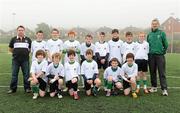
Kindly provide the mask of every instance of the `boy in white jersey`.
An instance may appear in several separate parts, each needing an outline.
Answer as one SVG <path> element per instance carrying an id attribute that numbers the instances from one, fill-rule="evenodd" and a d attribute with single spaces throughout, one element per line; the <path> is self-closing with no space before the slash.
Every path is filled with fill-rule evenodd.
<path id="1" fill-rule="evenodd" d="M 53 62 L 52 61 L 52 54 L 57 52 L 61 53 L 61 52 L 63 49 L 63 41 L 59 39 L 60 32 L 59 31 L 59 30 L 54 28 L 51 33 L 51 35 L 52 39 L 49 39 L 46 44 L 46 48 L 48 60 L 49 63 Z"/>
<path id="2" fill-rule="evenodd" d="M 85 87 L 86 93 L 89 97 L 92 93 L 91 92 L 91 88 L 94 96 L 98 95 L 97 94 L 97 91 L 101 83 L 101 80 L 98 78 L 99 72 L 97 63 L 93 60 L 93 51 L 90 49 L 89 48 L 86 52 L 86 60 L 84 61 L 83 62 L 81 66 L 81 75 L 83 76 L 84 80 Z"/>
<path id="3" fill-rule="evenodd" d="M 52 63 L 48 65 L 47 70 L 47 74 L 46 74 L 49 79 L 50 89 L 50 96 L 53 97 L 57 94 L 55 93 L 57 93 L 58 98 L 63 98 L 61 89 L 62 89 L 64 74 L 64 68 L 62 64 L 60 63 L 61 57 L 62 56 L 58 53 L 54 53 L 52 56 Z"/>
<path id="4" fill-rule="evenodd" d="M 119 62 L 119 66 L 122 65 L 122 58 L 121 54 L 123 41 L 119 39 L 119 33 L 118 29 L 113 29 L 112 32 L 112 38 L 109 42 L 108 40 L 109 50 L 109 61 L 113 58 L 117 58 Z M 110 61 L 109 64 L 111 64 Z"/>
<path id="5" fill-rule="evenodd" d="M 44 41 L 43 40 L 44 36 L 43 38 L 43 31 L 39 30 L 41 31 L 37 31 L 36 34 L 36 40 L 33 41 L 31 46 L 32 60 L 32 61 L 36 60 L 35 53 L 36 55 L 37 50 L 41 50 L 40 49 L 45 51 L 46 42 Z"/>
<path id="6" fill-rule="evenodd" d="M 46 60 L 44 59 L 45 57 L 45 52 L 42 50 L 37 50 L 35 57 L 36 57 L 36 60 L 33 61 L 31 67 L 30 71 L 31 77 L 29 79 L 30 82 L 32 87 L 33 95 L 33 99 L 38 99 L 36 98 L 40 95 L 42 97 L 46 96 L 45 95 L 46 86 L 47 82 L 47 77 L 45 76 L 46 72 L 46 69 L 48 64 Z"/>
<path id="7" fill-rule="evenodd" d="M 125 62 L 122 66 L 122 70 L 124 71 L 124 76 L 122 76 L 123 80 L 124 95 L 129 95 L 129 94 L 132 89 L 132 94 L 133 98 L 137 98 L 137 95 L 135 91 L 136 91 L 136 77 L 138 74 L 138 67 L 136 63 L 134 61 L 134 54 L 132 53 L 128 53 L 126 56 L 126 64 Z"/>
<path id="8" fill-rule="evenodd" d="M 93 55 L 93 59 L 95 59 L 95 45 L 92 43 L 93 39 L 92 35 L 88 35 L 90 34 L 86 35 L 85 40 L 85 42 L 81 44 L 81 50 L 80 54 L 81 58 L 81 65 L 83 61 L 86 60 L 86 53 L 87 49 L 92 49 L 94 54 Z"/>
<path id="9" fill-rule="evenodd" d="M 127 31 L 125 35 L 126 39 L 126 42 L 124 42 L 122 48 L 123 62 L 124 64 L 126 61 L 126 55 L 129 53 L 133 53 L 135 56 L 136 43 L 133 42 L 133 34 L 132 33 L 128 31 L 128 33 Z"/>
<path id="10" fill-rule="evenodd" d="M 139 93 L 140 89 L 140 79 L 143 79 L 144 89 L 144 93 L 147 93 L 145 94 L 149 93 L 147 89 L 147 78 L 146 73 L 148 70 L 148 58 L 149 48 L 149 44 L 148 44 L 146 40 L 145 42 L 145 33 L 141 32 L 140 31 L 138 38 L 139 36 L 139 41 L 137 43 L 136 53 L 135 57 L 135 61 L 138 66 L 138 71 L 137 82 L 136 80 L 137 86 L 136 93 Z"/>
<path id="11" fill-rule="evenodd" d="M 111 66 L 108 67 L 104 72 L 104 77 L 105 87 L 107 88 L 106 91 L 107 91 L 106 96 L 111 96 L 109 95 L 113 94 L 117 95 L 118 92 L 115 90 L 118 90 L 122 88 L 123 88 L 122 85 L 122 79 L 121 75 L 122 77 L 123 75 L 124 74 L 122 70 L 118 65 L 118 59 L 116 58 L 112 58 L 111 61 Z"/>
<path id="12" fill-rule="evenodd" d="M 67 54 L 69 59 L 69 61 L 65 63 L 64 68 L 65 76 L 66 86 L 68 89 L 70 96 L 73 96 L 75 100 L 78 100 L 79 99 L 78 90 L 77 92 L 78 86 L 78 80 L 80 73 L 80 64 L 76 61 L 75 60 L 75 55 L 76 55 L 74 50 L 69 50 Z"/>
<path id="13" fill-rule="evenodd" d="M 64 43 L 63 50 L 63 54 L 65 54 L 64 61 L 64 63 L 69 61 L 68 57 L 67 56 L 67 52 L 71 49 L 73 49 L 76 53 L 76 55 L 75 60 L 79 62 L 80 50 L 80 45 L 79 41 L 75 40 L 75 37 L 76 35 L 74 31 L 72 31 L 68 32 L 68 34 L 69 40 L 65 41 Z"/>
<path id="14" fill-rule="evenodd" d="M 99 35 L 99 41 L 95 43 L 95 52 L 96 58 L 98 65 L 98 69 L 101 69 L 102 66 L 104 70 L 106 69 L 108 65 L 109 51 L 109 47 L 108 43 L 104 41 L 105 35 L 104 31 L 103 33 L 102 31 Z"/>

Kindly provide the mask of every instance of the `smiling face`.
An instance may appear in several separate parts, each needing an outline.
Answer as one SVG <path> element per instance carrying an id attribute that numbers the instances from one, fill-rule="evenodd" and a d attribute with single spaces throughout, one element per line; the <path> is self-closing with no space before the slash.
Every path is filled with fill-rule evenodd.
<path id="1" fill-rule="evenodd" d="M 104 41 L 105 37 L 105 35 L 100 34 L 99 37 L 99 41 L 102 42 Z"/>
<path id="2" fill-rule="evenodd" d="M 118 67 L 118 62 L 116 61 L 112 61 L 111 64 L 112 67 L 114 68 Z"/>
<path id="3" fill-rule="evenodd" d="M 37 33 L 36 36 L 36 40 L 38 41 L 42 41 L 44 36 L 43 37 L 43 33 Z"/>
<path id="4" fill-rule="evenodd" d="M 133 36 L 131 35 L 127 35 L 126 37 L 126 41 L 127 43 L 131 43 L 133 38 Z"/>
<path id="5" fill-rule="evenodd" d="M 52 39 L 58 40 L 57 39 L 59 38 L 60 34 L 58 31 L 54 30 L 51 32 Z"/>
<path id="6" fill-rule="evenodd" d="M 128 66 L 132 66 L 134 61 L 133 58 L 128 58 L 126 59 Z"/>
<path id="7" fill-rule="evenodd" d="M 40 54 L 41 55 L 37 55 L 37 59 L 39 63 L 40 62 L 44 59 L 44 56 Z"/>
<path id="8" fill-rule="evenodd" d="M 145 33 L 140 33 L 138 36 L 139 42 L 143 42 L 145 39 Z"/>
<path id="9" fill-rule="evenodd" d="M 87 44 L 91 44 L 92 42 L 92 37 L 86 37 L 85 41 Z"/>
<path id="10" fill-rule="evenodd" d="M 58 57 L 54 57 L 53 60 L 54 65 L 55 64 L 59 64 L 60 60 L 60 58 Z"/>
<path id="11" fill-rule="evenodd" d="M 119 38 L 119 33 L 115 32 L 113 33 L 112 34 L 112 38 L 116 39 Z"/>
<path id="12" fill-rule="evenodd" d="M 159 25 L 159 21 L 157 20 L 153 20 L 151 24 L 152 31 L 153 30 L 154 30 L 158 29 Z"/>

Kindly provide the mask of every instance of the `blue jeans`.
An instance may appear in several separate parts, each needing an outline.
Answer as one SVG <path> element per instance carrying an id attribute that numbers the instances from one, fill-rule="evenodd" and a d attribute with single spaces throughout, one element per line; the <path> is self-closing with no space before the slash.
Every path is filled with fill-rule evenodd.
<path id="1" fill-rule="evenodd" d="M 16 91 L 17 87 L 18 79 L 18 75 L 20 67 L 21 67 L 21 68 L 23 75 L 24 89 L 24 90 L 29 89 L 30 89 L 30 82 L 28 81 L 29 75 L 29 61 L 20 61 L 13 59 L 12 62 L 12 77 L 10 85 L 10 89 Z"/>

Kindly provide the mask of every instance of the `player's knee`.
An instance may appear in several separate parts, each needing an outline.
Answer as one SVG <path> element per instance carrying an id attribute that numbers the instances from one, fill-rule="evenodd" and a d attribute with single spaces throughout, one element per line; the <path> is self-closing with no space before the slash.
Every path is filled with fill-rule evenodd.
<path id="1" fill-rule="evenodd" d="M 53 93 L 50 93 L 50 97 L 54 97 L 55 96 L 55 92 L 51 92 Z"/>
<path id="2" fill-rule="evenodd" d="M 59 79 L 58 82 L 59 85 L 63 85 L 63 79 Z"/>
<path id="3" fill-rule="evenodd" d="M 121 89 L 122 88 L 122 84 L 120 83 L 116 83 L 116 88 Z"/>
<path id="4" fill-rule="evenodd" d="M 37 83 L 37 81 L 36 83 L 33 79 L 30 83 L 32 85 L 36 85 Z"/>
<path id="5" fill-rule="evenodd" d="M 40 90 L 39 93 L 40 97 L 44 97 L 45 95 L 45 91 Z"/>
<path id="6" fill-rule="evenodd" d="M 101 85 L 101 80 L 98 78 L 95 79 L 95 84 L 99 86 Z"/>
<path id="7" fill-rule="evenodd" d="M 112 82 L 113 78 L 114 77 L 110 76 L 108 77 L 108 81 Z"/>

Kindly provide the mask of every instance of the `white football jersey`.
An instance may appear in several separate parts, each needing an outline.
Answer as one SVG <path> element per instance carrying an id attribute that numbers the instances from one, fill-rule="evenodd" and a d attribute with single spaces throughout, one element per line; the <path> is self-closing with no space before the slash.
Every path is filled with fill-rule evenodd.
<path id="1" fill-rule="evenodd" d="M 87 49 L 92 49 L 93 50 L 93 54 L 95 57 L 95 46 L 92 42 L 89 48 L 88 46 L 87 48 L 86 43 L 82 43 L 81 46 L 81 52 L 80 53 L 82 56 L 83 54 L 86 59 L 86 53 Z"/>
<path id="2" fill-rule="evenodd" d="M 104 72 L 104 79 L 106 79 L 107 80 L 109 76 L 112 76 L 113 77 L 113 81 L 116 82 L 120 79 L 119 77 L 119 75 L 122 79 L 121 75 L 122 77 L 124 75 L 123 71 L 119 66 L 116 71 L 113 71 L 111 66 L 107 68 Z"/>
<path id="3" fill-rule="evenodd" d="M 123 41 L 121 40 L 117 40 L 119 41 L 115 42 L 111 40 L 109 42 L 108 40 L 109 50 L 109 61 L 113 58 L 117 58 L 120 63 L 122 64 L 122 58 L 121 54 Z"/>
<path id="4" fill-rule="evenodd" d="M 63 50 L 64 49 L 69 50 L 70 49 L 74 49 L 76 51 L 80 51 L 80 45 L 79 41 L 75 40 L 72 42 L 68 40 L 64 42 Z M 64 62 L 68 62 L 69 60 L 68 56 L 67 58 L 67 52 L 65 55 Z M 75 60 L 78 62 L 78 55 L 76 52 Z"/>
<path id="5" fill-rule="evenodd" d="M 141 43 L 137 42 L 137 46 L 135 52 L 136 50 L 135 59 L 143 59 L 148 60 L 149 47 L 149 43 L 147 41 L 143 41 L 143 43 Z"/>
<path id="6" fill-rule="evenodd" d="M 46 60 L 45 59 L 40 63 L 39 64 L 37 60 L 34 60 L 31 65 L 30 72 L 32 74 L 37 74 L 41 72 L 45 72 L 46 73 L 47 66 L 48 64 Z M 45 75 L 42 79 L 47 82 L 47 78 Z"/>
<path id="7" fill-rule="evenodd" d="M 74 77 L 78 77 L 79 74 L 80 76 L 80 64 L 76 61 L 72 64 L 71 64 L 68 62 L 67 61 L 64 65 L 64 68 L 65 80 L 68 81 L 72 80 Z"/>
<path id="8" fill-rule="evenodd" d="M 100 53 L 98 54 L 102 57 L 105 57 L 108 52 L 109 54 L 109 46 L 107 42 L 102 43 L 98 42 L 96 42 L 95 45 L 95 53 Z"/>
<path id="9" fill-rule="evenodd" d="M 81 74 L 85 75 L 85 76 L 87 79 L 92 78 L 93 78 L 94 74 L 98 74 L 99 72 L 97 63 L 93 60 L 91 61 L 93 62 L 89 62 L 86 60 L 84 61 L 83 62 L 81 66 Z"/>
<path id="10" fill-rule="evenodd" d="M 126 63 L 122 65 L 122 70 L 125 72 L 123 73 L 127 75 L 126 79 L 127 78 L 130 78 L 131 77 L 139 75 L 138 74 L 138 67 L 136 63 L 133 63 L 132 67 L 128 66 L 127 61 Z"/>
<path id="11" fill-rule="evenodd" d="M 49 39 L 46 44 L 46 50 L 50 53 L 51 57 L 53 53 L 60 52 L 63 50 L 63 41 L 59 39 L 55 41 L 51 39 Z M 50 61 L 50 59 L 47 60 Z"/>
<path id="12" fill-rule="evenodd" d="M 129 44 L 130 43 L 124 42 L 122 46 L 123 62 L 123 64 L 126 60 L 126 55 L 129 53 L 133 53 L 135 55 L 136 52 L 135 52 L 137 44 L 133 42 Z"/>
<path id="13" fill-rule="evenodd" d="M 60 62 L 58 66 L 59 67 L 54 67 L 53 61 L 52 63 L 48 65 L 47 70 L 46 76 L 47 75 L 51 75 L 60 76 L 64 77 L 64 67 Z"/>
<path id="14" fill-rule="evenodd" d="M 35 53 L 36 55 L 37 50 L 44 50 L 45 51 L 46 42 L 45 41 L 37 42 L 35 39 L 33 42 L 32 40 L 31 49 L 32 57 L 32 61 L 36 60 Z"/>

